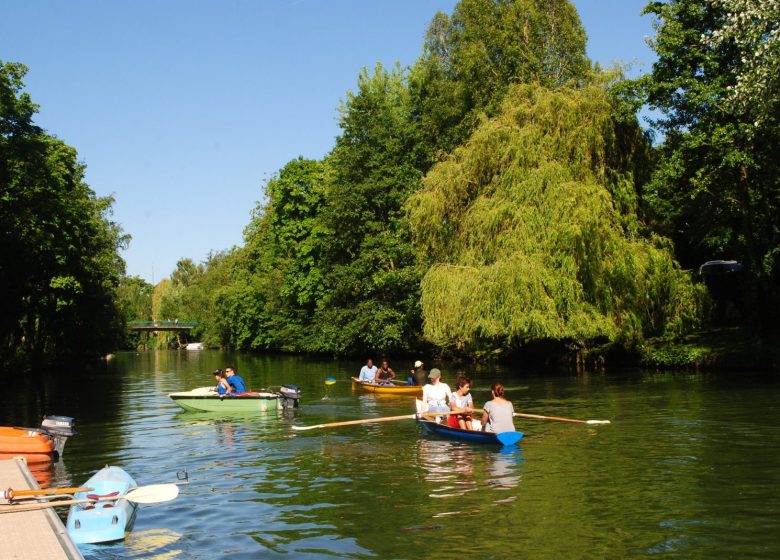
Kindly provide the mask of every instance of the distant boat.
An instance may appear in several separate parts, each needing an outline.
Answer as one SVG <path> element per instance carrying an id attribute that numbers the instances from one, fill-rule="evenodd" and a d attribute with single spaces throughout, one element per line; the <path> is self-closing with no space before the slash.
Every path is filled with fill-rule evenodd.
<path id="1" fill-rule="evenodd" d="M 202 342 L 194 342 L 192 343 L 188 343 L 186 346 L 186 350 L 191 351 L 204 350 L 205 348 L 204 343 Z"/>
<path id="2" fill-rule="evenodd" d="M 368 382 L 364 382 L 357 378 L 352 377 L 352 384 L 353 388 L 373 393 L 391 395 L 401 395 L 422 396 L 423 388 L 422 386 L 415 386 L 394 384 L 386 385 Z"/>

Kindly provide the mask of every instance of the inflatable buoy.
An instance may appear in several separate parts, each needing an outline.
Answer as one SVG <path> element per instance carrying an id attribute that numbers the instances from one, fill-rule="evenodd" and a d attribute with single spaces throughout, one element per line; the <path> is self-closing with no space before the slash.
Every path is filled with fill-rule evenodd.
<path id="1" fill-rule="evenodd" d="M 336 383 L 336 379 L 333 377 L 327 377 L 325 381 L 326 386 L 327 385 L 331 385 Z"/>

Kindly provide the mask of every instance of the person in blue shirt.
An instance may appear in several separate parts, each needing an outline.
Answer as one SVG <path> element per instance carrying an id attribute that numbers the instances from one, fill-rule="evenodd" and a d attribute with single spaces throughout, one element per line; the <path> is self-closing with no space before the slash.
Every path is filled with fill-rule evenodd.
<path id="1" fill-rule="evenodd" d="M 361 382 L 374 383 L 376 378 L 377 368 L 373 363 L 372 359 L 368 357 L 366 364 L 361 369 L 359 375 L 359 379 Z"/>
<path id="2" fill-rule="evenodd" d="M 247 391 L 245 384 L 242 378 L 236 374 L 235 369 L 231 366 L 225 367 L 225 373 L 228 383 L 230 387 L 228 394 L 238 394 L 243 393 Z"/>

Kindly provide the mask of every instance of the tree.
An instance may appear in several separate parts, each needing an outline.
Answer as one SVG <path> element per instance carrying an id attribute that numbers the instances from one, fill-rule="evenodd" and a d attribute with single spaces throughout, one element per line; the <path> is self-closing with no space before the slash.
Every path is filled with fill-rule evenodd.
<path id="1" fill-rule="evenodd" d="M 326 158 L 327 178 L 325 205 L 319 216 L 325 231 L 329 232 L 324 251 L 327 290 L 318 303 L 315 319 L 318 336 L 312 339 L 312 350 L 341 353 L 362 352 L 366 349 L 384 350 L 408 348 L 417 338 L 419 327 L 417 300 L 419 274 L 416 268 L 403 206 L 404 201 L 419 185 L 421 173 L 416 165 L 415 151 L 418 141 L 410 115 L 410 100 L 403 72 L 397 67 L 388 72 L 379 63 L 371 75 L 365 68 L 359 75 L 357 93 L 350 92 L 341 109 L 341 134 L 332 153 Z"/>
<path id="2" fill-rule="evenodd" d="M 603 85 L 552 91 L 537 84 L 511 87 L 498 116 L 483 123 L 465 144 L 427 174 L 421 191 L 412 196 L 406 206 L 418 255 L 431 265 L 422 282 L 422 305 L 425 335 L 436 344 L 471 354 L 493 352 L 520 347 L 528 342 L 548 339 L 577 341 L 582 347 L 600 339 L 631 345 L 647 335 L 677 333 L 698 324 L 700 292 L 674 262 L 667 243 L 658 237 L 643 238 L 637 217 L 633 170 L 637 159 L 643 157 L 646 142 L 634 117 L 633 124 L 622 121 Z"/>
<path id="3" fill-rule="evenodd" d="M 745 294 L 748 312 L 767 323 L 777 308 L 780 247 L 780 163 L 773 148 L 780 142 L 777 79 L 777 2 L 742 2 L 735 0 L 676 0 L 649 3 L 644 12 L 655 15 L 657 35 L 652 44 L 659 56 L 651 74 L 640 79 L 649 106 L 660 110 L 662 116 L 652 123 L 664 136 L 658 151 L 658 166 L 643 198 L 659 229 L 674 239 L 683 266 L 696 266 L 710 259 L 738 259 L 745 264 L 749 280 Z"/>
<path id="4" fill-rule="evenodd" d="M 0 351 L 4 360 L 19 354 L 38 363 L 100 355 L 111 351 L 121 337 L 122 323 L 115 299 L 117 287 L 125 266 L 118 252 L 129 241 L 118 225 L 110 221 L 112 198 L 97 198 L 84 181 L 84 165 L 78 161 L 76 151 L 33 124 L 32 118 L 37 108 L 22 90 L 25 67 L 19 64 L 0 62 L 0 284 L 4 293 L 0 327 Z"/>
<path id="5" fill-rule="evenodd" d="M 536 82 L 550 88 L 581 83 L 590 72 L 590 64 L 586 56 L 586 36 L 576 10 L 568 0 L 462 0 L 455 6 L 452 16 L 437 12 L 428 29 L 422 57 L 415 66 L 410 81 L 416 114 L 433 162 L 438 158 L 438 150 L 449 152 L 464 141 L 479 122 L 480 114 L 494 115 L 500 106 L 506 91 L 512 84 Z"/>

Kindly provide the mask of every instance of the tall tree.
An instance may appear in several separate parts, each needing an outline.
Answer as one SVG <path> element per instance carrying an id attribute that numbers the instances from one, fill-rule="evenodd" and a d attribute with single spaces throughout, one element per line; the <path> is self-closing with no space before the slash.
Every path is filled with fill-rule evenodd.
<path id="1" fill-rule="evenodd" d="M 699 292 L 674 261 L 663 239 L 641 237 L 634 193 L 634 161 L 645 154 L 645 141 L 634 116 L 633 123 L 623 121 L 602 85 L 552 91 L 536 84 L 511 87 L 498 116 L 483 123 L 466 143 L 426 175 L 423 189 L 411 197 L 407 205 L 417 251 L 431 265 L 422 282 L 422 304 L 426 336 L 437 344 L 471 354 L 518 348 L 528 342 L 549 339 L 575 341 L 584 347 L 599 339 L 631 344 L 650 334 L 671 334 L 695 325 L 699 317 Z"/>
<path id="2" fill-rule="evenodd" d="M 641 80 L 648 103 L 663 115 L 652 124 L 664 135 L 659 151 L 659 165 L 646 191 L 646 200 L 662 230 L 675 240 L 682 264 L 692 267 L 712 259 L 739 259 L 748 271 L 747 310 L 766 319 L 777 310 L 780 263 L 780 165 L 775 148 L 780 142 L 780 120 L 777 69 L 778 38 L 777 3 L 728 0 L 673 0 L 649 3 L 644 12 L 655 15 L 657 35 L 652 44 L 659 56 L 650 74 Z"/>
<path id="3" fill-rule="evenodd" d="M 6 358 L 19 352 L 39 362 L 98 355 L 112 351 L 121 336 L 121 317 L 116 304 L 116 290 L 125 265 L 118 252 L 128 241 L 117 224 L 110 221 L 112 198 L 98 198 L 84 181 L 84 165 L 78 161 L 76 151 L 33 124 L 32 119 L 37 108 L 22 89 L 25 66 L 18 64 L 0 62 L 0 285 L 3 289 L 3 312 L 0 321 L 0 353 Z"/>
<path id="4" fill-rule="evenodd" d="M 461 0 L 455 7 L 451 16 L 438 12 L 428 28 L 423 55 L 412 72 L 411 87 L 417 115 L 432 158 L 438 159 L 437 150 L 449 152 L 464 141 L 478 123 L 480 114 L 494 115 L 499 108 L 504 95 L 511 84 L 536 82 L 550 88 L 580 83 L 588 75 L 590 64 L 586 56 L 586 35 L 575 8 L 568 0 Z"/>
<path id="5" fill-rule="evenodd" d="M 330 233 L 325 254 L 328 288 L 318 307 L 315 319 L 320 335 L 315 342 L 317 350 L 343 353 L 376 350 L 402 349 L 415 340 L 419 328 L 417 302 L 418 275 L 410 243 L 408 226 L 403 210 L 404 200 L 417 188 L 421 175 L 415 161 L 416 130 L 410 117 L 410 102 L 403 72 L 397 67 L 390 72 L 378 64 L 373 73 L 363 70 L 359 76 L 357 93 L 349 93 L 341 109 L 341 135 L 326 162 L 328 169 L 326 204 L 321 214 L 322 223 Z"/>

